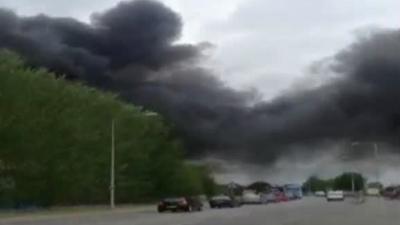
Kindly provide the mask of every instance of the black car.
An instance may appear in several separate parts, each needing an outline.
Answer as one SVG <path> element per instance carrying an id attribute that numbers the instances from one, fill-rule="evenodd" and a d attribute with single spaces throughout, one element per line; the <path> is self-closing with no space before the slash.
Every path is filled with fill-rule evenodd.
<path id="1" fill-rule="evenodd" d="M 222 195 L 218 195 L 220 196 L 215 196 L 211 198 L 210 197 L 209 203 L 211 208 L 221 208 L 228 207 L 232 208 L 240 205 L 228 196 Z"/>
<path id="2" fill-rule="evenodd" d="M 157 210 L 161 213 L 166 211 L 170 211 L 174 212 L 179 211 L 189 212 L 194 211 L 201 211 L 203 206 L 202 202 L 197 198 L 193 197 L 180 197 L 178 198 L 166 198 L 161 201 L 158 205 Z"/>

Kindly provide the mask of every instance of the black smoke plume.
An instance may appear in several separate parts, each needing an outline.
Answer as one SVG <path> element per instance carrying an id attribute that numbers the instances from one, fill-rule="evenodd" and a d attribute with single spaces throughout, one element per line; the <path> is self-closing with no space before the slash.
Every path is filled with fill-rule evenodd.
<path id="1" fill-rule="evenodd" d="M 177 131 L 184 139 L 189 156 L 196 157 L 211 155 L 254 162 L 270 162 L 282 155 L 292 151 L 303 151 L 309 149 L 319 149 L 331 143 L 358 141 L 379 141 L 395 146 L 399 145 L 400 115 L 400 32 L 396 30 L 383 30 L 371 33 L 337 54 L 323 66 L 337 75 L 329 81 L 315 88 L 299 90 L 282 95 L 270 101 L 255 101 L 253 92 L 240 92 L 227 87 L 209 71 L 199 66 L 197 62 L 203 58 L 202 52 L 204 45 L 176 44 L 181 32 L 182 22 L 180 16 L 159 2 L 139 0 L 120 3 L 115 7 L 104 12 L 93 14 L 90 23 L 83 23 L 71 18 L 55 18 L 44 15 L 29 17 L 21 17 L 8 10 L 0 10 L 0 48 L 8 48 L 22 55 L 31 66 L 44 66 L 59 74 L 65 74 L 67 79 L 83 81 L 89 85 L 116 92 L 125 100 L 159 112 L 175 125 Z"/>

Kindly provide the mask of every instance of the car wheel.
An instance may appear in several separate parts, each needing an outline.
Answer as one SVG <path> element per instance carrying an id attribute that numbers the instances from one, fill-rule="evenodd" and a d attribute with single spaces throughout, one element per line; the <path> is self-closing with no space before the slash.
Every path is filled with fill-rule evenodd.
<path id="1" fill-rule="evenodd" d="M 191 212 L 192 211 L 192 207 L 190 206 L 188 206 L 185 211 L 187 212 Z"/>

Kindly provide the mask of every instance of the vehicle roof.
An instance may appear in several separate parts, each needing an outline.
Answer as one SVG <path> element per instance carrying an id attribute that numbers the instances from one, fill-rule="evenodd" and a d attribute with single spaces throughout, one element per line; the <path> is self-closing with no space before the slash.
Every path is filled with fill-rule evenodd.
<path id="1" fill-rule="evenodd" d="M 179 201 L 183 199 L 184 198 L 186 197 L 170 197 L 168 198 L 164 198 L 163 201 Z"/>
<path id="2" fill-rule="evenodd" d="M 211 199 L 230 199 L 230 197 L 225 195 L 218 195 L 211 197 Z"/>

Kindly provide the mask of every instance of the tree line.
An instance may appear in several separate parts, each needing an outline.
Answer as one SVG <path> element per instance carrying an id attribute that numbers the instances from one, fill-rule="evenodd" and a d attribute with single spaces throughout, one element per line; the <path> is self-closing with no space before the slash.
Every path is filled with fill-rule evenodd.
<path id="1" fill-rule="evenodd" d="M 116 95 L 88 87 L 82 84 L 68 81 L 44 69 L 28 68 L 18 56 L 8 51 L 0 51 L 0 207 L 18 207 L 29 205 L 48 206 L 57 205 L 102 204 L 107 202 L 109 197 L 110 169 L 111 121 L 115 121 L 115 148 L 116 200 L 121 203 L 151 201 L 164 196 L 189 194 L 212 193 L 215 185 L 208 169 L 203 166 L 190 164 L 184 161 L 184 149 L 178 138 L 173 136 L 170 127 L 159 114 L 150 116 L 139 107 L 120 101 Z"/>
<path id="2" fill-rule="evenodd" d="M 347 172 L 339 175 L 333 178 L 325 179 L 320 178 L 316 176 L 310 176 L 307 180 L 303 185 L 304 191 L 309 192 L 324 191 L 332 189 L 335 190 L 340 190 L 351 191 L 353 187 L 353 180 L 354 182 L 354 190 L 359 191 L 364 190 L 367 180 L 362 174 L 358 173 Z"/>

